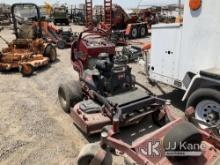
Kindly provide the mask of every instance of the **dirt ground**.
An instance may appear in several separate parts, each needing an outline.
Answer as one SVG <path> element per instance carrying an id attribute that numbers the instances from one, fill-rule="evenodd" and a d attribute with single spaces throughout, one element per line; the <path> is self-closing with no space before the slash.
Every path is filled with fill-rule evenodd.
<path id="1" fill-rule="evenodd" d="M 98 141 L 100 135 L 96 135 L 91 137 L 85 137 L 74 125 L 70 116 L 62 111 L 58 101 L 57 92 L 59 84 L 66 81 L 76 79 L 77 75 L 73 70 L 70 61 L 70 49 L 66 49 L 64 50 L 57 50 L 59 60 L 50 66 L 39 70 L 31 77 L 25 79 L 18 71 L 13 71 L 5 73 L 0 73 L 0 114 L 1 118 L 0 123 L 0 164 L 6 164 L 15 165 L 20 164 L 24 165 L 33 164 L 59 164 L 63 165 L 70 164 L 76 165 L 76 158 L 80 150 L 86 143 L 91 142 Z M 175 110 L 177 112 L 185 106 L 181 101 L 182 92 L 158 83 L 156 86 L 151 86 L 148 82 L 144 70 L 144 66 L 138 63 L 131 65 L 137 80 L 151 89 L 154 93 L 171 100 Z M 122 135 L 128 142 L 148 132 L 152 131 L 153 128 L 151 122 L 147 121 L 140 125 L 126 128 L 122 131 Z M 6 29 L 1 32 L 2 36 L 10 42 L 14 37 L 11 30 Z M 114 164 L 116 165 L 123 164 L 122 158 L 114 158 Z M 81 31 L 84 27 L 72 26 L 73 31 Z M 6 46 L 3 41 L 0 41 L 0 49 Z M 143 41 L 148 40 L 150 39 L 144 39 Z"/>

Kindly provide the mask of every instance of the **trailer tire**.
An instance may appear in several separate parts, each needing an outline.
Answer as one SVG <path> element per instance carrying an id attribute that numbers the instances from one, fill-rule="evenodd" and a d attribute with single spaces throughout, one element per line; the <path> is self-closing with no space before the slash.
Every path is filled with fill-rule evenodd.
<path id="1" fill-rule="evenodd" d="M 130 38 L 133 39 L 134 39 L 138 38 L 138 28 L 136 26 L 132 26 L 130 34 Z"/>
<path id="2" fill-rule="evenodd" d="M 56 49 L 53 45 L 49 44 L 48 44 L 45 49 L 44 52 L 44 56 L 49 58 L 50 60 L 50 62 L 55 62 L 57 59 L 57 54 Z"/>
<path id="3" fill-rule="evenodd" d="M 34 71 L 34 67 L 30 64 L 24 64 L 20 66 L 19 69 L 22 74 L 24 77 L 28 77 L 32 75 Z"/>
<path id="4" fill-rule="evenodd" d="M 83 96 L 81 88 L 79 82 L 75 81 L 73 81 L 63 84 L 60 85 L 58 91 L 58 96 L 60 104 L 62 108 L 66 113 L 70 113 L 70 108 L 72 107 L 80 101 L 81 101 Z"/>
<path id="5" fill-rule="evenodd" d="M 218 122 L 220 119 L 219 120 L 220 112 L 220 91 L 219 91 L 215 89 L 201 88 L 202 89 L 198 89 L 192 93 L 187 102 L 186 108 L 193 107 L 195 110 L 195 114 L 194 114 L 196 119 L 202 120 L 212 125 L 213 125 L 209 119 L 207 114 L 210 114 L 210 112 L 218 113 Z M 205 128 L 207 127 L 203 125 L 198 123 L 197 123 L 200 127 Z M 215 119 L 217 120 L 216 117 Z"/>
<path id="6" fill-rule="evenodd" d="M 69 26 L 69 22 L 70 21 L 66 20 L 65 25 L 68 26 Z"/>
<path id="7" fill-rule="evenodd" d="M 139 36 L 142 38 L 147 36 L 147 33 L 148 29 L 144 26 L 140 26 L 139 31 Z"/>
<path id="8" fill-rule="evenodd" d="M 80 165 L 89 165 L 96 155 L 99 151 L 103 150 L 100 146 L 100 144 L 98 143 L 94 143 L 92 144 L 88 144 L 84 147 L 83 148 L 80 152 L 80 153 L 77 159 L 77 164 Z M 102 162 L 101 161 L 101 165 L 112 165 L 112 157 L 111 153 L 107 151 L 107 152 Z"/>
<path id="9" fill-rule="evenodd" d="M 66 45 L 66 42 L 63 40 L 59 40 L 57 43 L 57 47 L 60 49 L 65 49 Z"/>
<path id="10" fill-rule="evenodd" d="M 185 121 L 176 125 L 174 128 L 170 129 L 164 137 L 163 142 L 163 146 L 166 152 L 167 151 L 183 151 L 187 150 L 187 148 L 181 147 L 181 145 L 185 143 L 186 145 L 188 144 L 195 145 L 193 144 L 198 144 L 200 145 L 202 141 L 202 136 L 198 130 L 193 124 L 186 121 Z M 171 149 L 169 148 L 173 148 L 174 144 L 175 145 L 175 149 Z M 191 149 L 188 149 L 188 150 L 192 151 L 192 147 Z M 195 149 L 195 151 L 198 151 L 196 148 Z"/>

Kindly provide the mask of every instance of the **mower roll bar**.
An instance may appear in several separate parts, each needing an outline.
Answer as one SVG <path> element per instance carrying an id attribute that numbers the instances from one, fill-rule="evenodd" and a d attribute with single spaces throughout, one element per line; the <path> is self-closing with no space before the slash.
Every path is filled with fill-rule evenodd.
<path id="1" fill-rule="evenodd" d="M 32 3 L 14 3 L 11 8 L 12 18 L 13 23 L 14 27 L 14 30 L 16 38 L 18 38 L 18 31 L 17 22 L 15 14 L 15 7 L 19 6 L 23 7 L 21 6 L 32 6 L 36 9 L 37 13 L 37 20 L 39 24 L 41 23 L 40 18 L 40 10 L 39 8 L 36 4 Z M 40 25 L 39 27 L 39 32 L 37 37 L 39 37 L 39 39 L 42 35 L 42 30 Z"/>

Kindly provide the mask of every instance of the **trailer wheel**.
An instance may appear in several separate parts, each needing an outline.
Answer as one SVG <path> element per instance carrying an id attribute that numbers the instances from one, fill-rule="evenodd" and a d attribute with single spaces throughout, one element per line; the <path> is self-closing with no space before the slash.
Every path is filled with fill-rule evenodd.
<path id="1" fill-rule="evenodd" d="M 133 39 L 138 38 L 138 28 L 134 26 L 133 26 L 131 30 L 130 37 L 131 38 Z"/>
<path id="2" fill-rule="evenodd" d="M 201 120 L 208 123 L 209 125 L 213 125 L 218 124 L 216 123 L 220 121 L 220 91 L 218 91 L 214 89 L 203 88 L 195 91 L 189 98 L 187 102 L 187 108 L 189 107 L 193 107 L 195 110 L 195 114 L 194 114 L 196 119 Z M 207 128 L 207 126 L 201 124 L 197 124 L 202 128 Z"/>
<path id="3" fill-rule="evenodd" d="M 74 82 L 70 82 L 63 84 L 60 85 L 58 91 L 58 96 L 60 104 L 62 108 L 66 113 L 70 113 L 70 108 L 72 107 L 80 101 L 82 100 L 82 96 L 83 97 L 81 88 L 79 82 L 73 81 Z"/>
<path id="4" fill-rule="evenodd" d="M 88 144 L 81 150 L 77 160 L 77 164 L 80 165 L 89 165 L 91 162 L 95 157 L 97 153 L 103 150 L 103 148 L 102 150 L 99 143 L 94 143 L 92 144 Z M 112 156 L 110 152 L 106 152 L 104 159 L 102 160 L 101 165 L 112 165 Z M 96 159 L 97 159 L 99 160 L 100 159 L 96 157 Z"/>
<path id="5" fill-rule="evenodd" d="M 139 30 L 139 36 L 142 38 L 147 36 L 147 28 L 145 26 L 141 26 Z"/>
<path id="6" fill-rule="evenodd" d="M 57 47 L 60 49 L 65 49 L 66 45 L 66 42 L 63 40 L 59 40 L 57 43 Z"/>
<path id="7" fill-rule="evenodd" d="M 34 71 L 34 67 L 30 64 L 25 64 L 21 65 L 19 69 L 22 74 L 24 77 L 28 77 L 32 75 Z"/>
<path id="8" fill-rule="evenodd" d="M 198 151 L 201 149 L 197 148 L 189 148 L 186 146 L 191 145 L 193 146 L 200 145 L 202 141 L 202 136 L 198 130 L 193 124 L 186 121 L 180 123 L 173 128 L 168 131 L 163 140 L 163 146 L 166 152 L 167 151 L 189 151 L 190 149 L 191 153 L 194 149 L 194 151 Z M 182 145 L 185 144 L 184 146 Z"/>
<path id="9" fill-rule="evenodd" d="M 50 62 L 55 62 L 57 59 L 57 53 L 55 47 L 50 44 L 48 45 L 47 45 L 44 52 L 44 56 L 49 58 L 50 60 Z"/>

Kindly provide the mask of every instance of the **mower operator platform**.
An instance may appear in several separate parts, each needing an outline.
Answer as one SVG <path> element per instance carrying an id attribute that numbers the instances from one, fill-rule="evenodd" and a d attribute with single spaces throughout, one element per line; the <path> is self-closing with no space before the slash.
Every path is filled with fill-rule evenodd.
<path id="1" fill-rule="evenodd" d="M 108 97 L 108 100 L 112 102 L 116 102 L 120 105 L 118 106 L 125 104 L 129 102 L 131 102 L 141 99 L 139 98 L 150 97 L 150 95 L 145 91 L 141 89 L 135 89 L 132 91 L 130 91 L 119 94 L 114 96 Z"/>
<path id="2" fill-rule="evenodd" d="M 121 116 L 120 125 L 121 127 L 131 125 L 137 123 L 139 123 L 141 119 L 143 119 L 146 115 L 158 110 L 158 107 L 161 108 L 162 102 L 149 94 L 147 92 L 140 88 L 133 89 L 135 90 L 125 92 L 112 96 L 106 98 L 109 102 L 116 103 L 117 103 L 117 107 L 121 110 Z M 77 104 L 72 108 L 71 109 L 71 116 L 73 119 L 75 124 L 79 127 L 81 131 L 88 135 L 101 132 L 102 128 L 107 125 L 111 125 L 112 123 L 111 118 L 110 118 L 106 115 L 104 115 L 102 110 L 103 106 L 102 106 L 93 100 L 87 99 L 89 100 L 83 101 L 82 101 Z"/>

